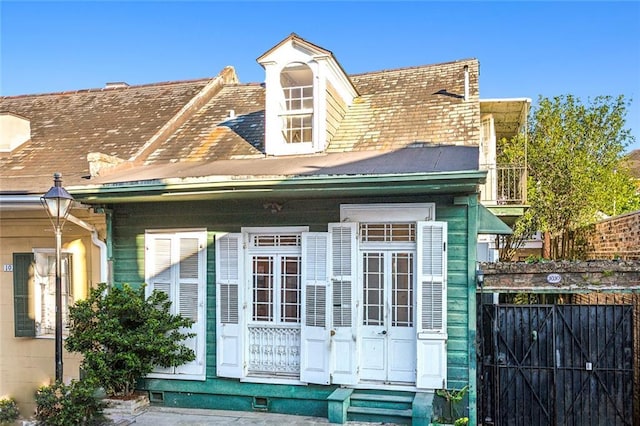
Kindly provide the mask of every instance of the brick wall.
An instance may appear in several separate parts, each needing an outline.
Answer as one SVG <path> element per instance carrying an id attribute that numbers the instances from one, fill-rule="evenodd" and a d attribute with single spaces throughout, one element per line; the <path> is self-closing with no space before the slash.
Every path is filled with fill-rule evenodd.
<path id="1" fill-rule="evenodd" d="M 581 253 L 581 257 L 588 259 L 609 259 L 618 258 L 628 260 L 640 260 L 640 210 L 627 214 L 613 217 L 599 222 L 579 230 L 576 240 L 576 245 Z"/>
<path id="2" fill-rule="evenodd" d="M 596 291 L 606 290 L 611 291 L 636 292 L 640 293 L 640 260 L 592 260 L 588 261 L 548 261 L 537 263 L 515 262 L 480 263 L 478 267 L 483 273 L 483 286 L 486 291 L 506 292 L 510 293 L 525 292 L 541 292 L 564 293 Z"/>

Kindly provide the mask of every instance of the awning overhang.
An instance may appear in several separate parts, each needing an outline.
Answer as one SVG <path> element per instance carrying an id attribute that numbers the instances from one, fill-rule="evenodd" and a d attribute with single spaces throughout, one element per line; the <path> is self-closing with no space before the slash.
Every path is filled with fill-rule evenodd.
<path id="1" fill-rule="evenodd" d="M 478 204 L 478 234 L 505 235 L 509 235 L 513 233 L 513 230 L 499 218 L 492 213 L 491 211 L 481 204 Z"/>
<path id="2" fill-rule="evenodd" d="M 494 119 L 494 127 L 496 135 L 496 140 L 500 141 L 503 137 L 509 139 L 525 129 L 531 104 L 531 98 L 499 98 L 495 99 L 480 99 L 480 111 L 482 115 L 491 114 Z"/>

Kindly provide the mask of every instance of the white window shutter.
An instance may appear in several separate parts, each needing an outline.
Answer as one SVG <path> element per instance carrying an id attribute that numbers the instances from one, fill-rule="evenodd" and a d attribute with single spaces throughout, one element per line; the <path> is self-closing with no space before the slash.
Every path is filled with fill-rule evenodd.
<path id="1" fill-rule="evenodd" d="M 146 293 L 147 298 L 154 289 L 166 293 L 171 301 L 171 312 L 194 320 L 194 324 L 187 330 L 182 331 L 196 333 L 196 335 L 183 343 L 194 350 L 197 358 L 193 361 L 174 368 L 166 368 L 156 367 L 150 376 L 183 379 L 203 379 L 205 374 L 206 344 L 206 318 L 205 314 L 206 286 L 206 231 L 193 231 L 195 232 L 155 233 L 151 232 L 145 234 L 145 280 L 147 284 Z"/>
<path id="2" fill-rule="evenodd" d="M 358 382 L 357 372 L 358 362 L 358 333 L 356 284 L 357 258 L 357 223 L 344 222 L 328 224 L 330 239 L 329 251 L 331 287 L 332 321 L 332 357 L 331 380 L 334 384 L 352 385 Z"/>
<path id="3" fill-rule="evenodd" d="M 447 373 L 446 345 L 447 339 L 446 325 L 447 261 L 447 222 L 417 222 L 417 304 L 417 371 L 416 384 L 417 388 L 437 389 L 446 387 Z"/>
<path id="4" fill-rule="evenodd" d="M 329 291 L 328 233 L 314 232 L 302 232 L 302 297 L 303 305 L 301 321 L 301 363 L 300 380 L 307 383 L 324 384 L 330 384 L 330 314 L 328 307 Z"/>
<path id="5" fill-rule="evenodd" d="M 224 235 L 216 240 L 216 346 L 217 376 L 222 377 L 240 378 L 244 376 L 243 345 L 243 322 L 241 304 L 243 299 L 242 294 L 242 235 L 238 233 Z"/>
<path id="6" fill-rule="evenodd" d="M 168 295 L 169 300 L 173 300 L 172 294 L 173 270 L 171 266 L 173 241 L 171 234 L 151 234 L 147 233 L 145 236 L 145 281 L 147 285 L 145 289 L 145 296 L 149 297 L 154 290 L 162 292 Z M 170 367 L 164 368 L 157 366 L 153 369 L 153 373 L 162 374 L 173 374 L 176 368 Z M 175 313 L 175 305 L 172 303 L 172 313 Z"/>
<path id="7" fill-rule="evenodd" d="M 166 235 L 146 234 L 145 238 L 146 240 L 145 277 L 147 286 L 146 291 L 147 298 L 155 289 L 166 294 L 171 298 L 172 292 L 171 286 L 172 280 L 171 258 L 172 246 L 172 239 L 170 235 Z"/>
<path id="8" fill-rule="evenodd" d="M 196 356 L 195 360 L 176 367 L 176 374 L 183 374 L 204 375 L 205 371 L 206 337 L 206 317 L 205 313 L 206 285 L 206 232 L 190 235 L 191 234 L 178 235 L 179 244 L 177 244 L 179 251 L 177 299 L 174 303 L 178 305 L 177 309 L 179 314 L 194 321 L 190 329 L 183 331 L 196 333 L 196 336 L 185 341 L 184 344 L 194 350 Z"/>

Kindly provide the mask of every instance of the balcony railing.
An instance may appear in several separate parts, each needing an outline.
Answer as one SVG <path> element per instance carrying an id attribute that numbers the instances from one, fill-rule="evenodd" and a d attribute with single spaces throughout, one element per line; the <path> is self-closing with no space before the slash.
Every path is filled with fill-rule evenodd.
<path id="1" fill-rule="evenodd" d="M 481 186 L 481 200 L 483 204 L 492 205 L 519 205 L 526 204 L 527 197 L 526 184 L 527 180 L 526 169 L 523 165 L 502 165 L 486 164 L 480 166 L 480 170 L 487 170 L 487 176 L 486 183 Z"/>

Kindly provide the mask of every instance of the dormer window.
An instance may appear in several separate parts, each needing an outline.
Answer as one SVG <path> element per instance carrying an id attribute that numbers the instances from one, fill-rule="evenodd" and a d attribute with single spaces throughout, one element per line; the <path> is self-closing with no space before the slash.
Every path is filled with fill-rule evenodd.
<path id="1" fill-rule="evenodd" d="M 314 101 L 313 94 L 313 72 L 306 64 L 294 63 L 285 67 L 280 74 L 280 81 L 283 92 L 284 100 L 284 107 L 281 113 L 283 128 L 283 134 L 285 143 L 290 144 L 312 144 L 313 140 L 313 105 Z"/>
<path id="2" fill-rule="evenodd" d="M 26 142 L 31 139 L 31 134 L 30 121 L 23 117 L 14 114 L 12 113 L 4 112 L 0 114 L 0 153 L 9 153 L 16 149 Z"/>
<path id="3" fill-rule="evenodd" d="M 325 151 L 344 115 L 358 94 L 351 82 L 333 56 L 331 52 L 306 41 L 295 34 L 291 35 L 257 59 L 265 69 L 265 132 L 264 149 L 266 155 L 300 155 L 318 153 Z"/>

